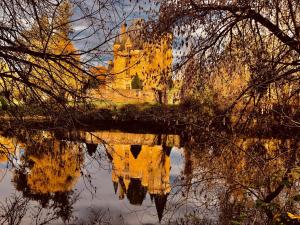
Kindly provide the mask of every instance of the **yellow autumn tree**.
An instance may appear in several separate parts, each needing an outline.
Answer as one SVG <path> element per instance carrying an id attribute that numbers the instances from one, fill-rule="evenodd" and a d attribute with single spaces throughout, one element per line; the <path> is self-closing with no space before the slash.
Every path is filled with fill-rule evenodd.
<path id="1" fill-rule="evenodd" d="M 42 96 L 42 99 L 48 99 L 48 97 L 61 98 L 60 100 L 71 100 L 81 96 L 81 87 L 83 80 L 83 74 L 81 68 L 80 57 L 74 45 L 69 38 L 69 34 L 71 31 L 70 21 L 71 13 L 71 3 L 68 1 L 63 1 L 58 7 L 56 16 L 51 21 L 47 15 L 42 17 L 40 21 L 36 21 L 29 31 L 24 34 L 26 36 L 31 37 L 32 50 L 36 52 L 44 52 L 48 54 L 49 58 L 33 57 L 31 55 L 29 60 L 32 64 L 32 70 L 28 79 L 30 83 L 39 86 L 39 91 L 35 90 L 33 94 L 38 94 L 38 96 Z"/>

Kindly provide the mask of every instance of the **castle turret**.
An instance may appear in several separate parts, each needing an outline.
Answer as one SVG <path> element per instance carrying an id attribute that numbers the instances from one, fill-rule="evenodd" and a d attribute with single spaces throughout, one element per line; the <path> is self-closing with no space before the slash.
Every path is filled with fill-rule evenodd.
<path id="1" fill-rule="evenodd" d="M 116 57 L 118 51 L 120 50 L 121 46 L 122 45 L 118 42 L 115 42 L 113 48 L 113 50 Z"/>
<path id="2" fill-rule="evenodd" d="M 132 43 L 130 38 L 127 38 L 125 45 L 125 49 L 128 50 L 130 50 L 132 47 Z"/>
<path id="3" fill-rule="evenodd" d="M 122 35 L 126 33 L 126 29 L 127 25 L 125 21 L 121 26 L 120 33 L 120 35 Z"/>
<path id="4" fill-rule="evenodd" d="M 110 72 L 113 68 L 113 62 L 114 61 L 110 60 L 108 62 L 108 71 Z"/>

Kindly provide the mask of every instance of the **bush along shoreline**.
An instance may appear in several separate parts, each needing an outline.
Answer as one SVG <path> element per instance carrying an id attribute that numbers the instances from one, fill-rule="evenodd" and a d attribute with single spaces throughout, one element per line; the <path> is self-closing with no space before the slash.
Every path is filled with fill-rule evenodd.
<path id="1" fill-rule="evenodd" d="M 17 107 L 16 108 L 10 107 L 6 110 L 1 109 L 0 114 L 2 122 L 2 127 L 9 126 L 22 126 L 42 128 L 63 127 L 67 128 L 82 127 L 82 128 L 89 127 L 95 129 L 124 129 L 128 131 L 153 132 L 157 133 L 165 132 L 169 133 L 192 132 L 219 130 L 229 133 L 259 134 L 260 135 L 276 134 L 281 136 L 291 132 L 298 132 L 300 129 L 295 125 L 290 122 L 300 120 L 300 113 L 294 112 L 293 117 L 287 118 L 277 114 L 266 114 L 252 113 L 253 116 L 251 120 L 234 124 L 229 116 L 213 107 L 204 104 L 190 103 L 176 105 L 159 105 L 141 104 L 137 105 L 133 104 L 107 108 L 96 108 L 91 106 L 79 107 L 46 107 L 43 108 L 35 106 Z"/>

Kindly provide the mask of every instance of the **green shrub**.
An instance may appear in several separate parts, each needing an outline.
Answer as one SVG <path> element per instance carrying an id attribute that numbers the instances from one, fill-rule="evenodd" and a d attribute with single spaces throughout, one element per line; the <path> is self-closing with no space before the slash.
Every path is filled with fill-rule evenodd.
<path id="1" fill-rule="evenodd" d="M 131 85 L 132 89 L 142 89 L 142 85 L 143 87 L 142 82 L 140 79 L 138 75 L 135 75 L 132 80 Z"/>

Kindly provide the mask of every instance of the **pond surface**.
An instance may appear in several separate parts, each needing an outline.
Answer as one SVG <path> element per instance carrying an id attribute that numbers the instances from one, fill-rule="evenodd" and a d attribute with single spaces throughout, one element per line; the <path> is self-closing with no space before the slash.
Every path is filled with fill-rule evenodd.
<path id="1" fill-rule="evenodd" d="M 130 133 L 113 130 L 102 131 L 30 130 L 19 130 L 0 133 L 1 148 L 0 169 L 0 224 L 167 224 L 266 224 L 271 223 L 298 224 L 297 217 L 300 213 L 299 198 L 299 180 L 300 176 L 299 157 L 299 141 L 295 138 L 249 137 L 210 132 L 196 136 L 169 134 Z"/>
<path id="2" fill-rule="evenodd" d="M 96 131 L 92 132 L 82 131 L 39 131 L 30 132 L 22 131 L 13 135 L 0 135 L 0 141 L 2 145 L 1 164 L 1 184 L 0 189 L 2 206 L 8 211 L 16 210 L 11 216 L 17 216 L 22 212 L 22 224 L 26 224 L 33 220 L 38 220 L 38 223 L 47 222 L 58 224 L 65 222 L 80 223 L 88 223 L 93 220 L 110 223 L 139 224 L 153 224 L 162 220 L 167 211 L 167 203 L 172 204 L 171 196 L 172 188 L 177 182 L 184 167 L 184 150 L 180 145 L 180 137 L 176 135 L 167 135 L 128 133 L 124 133 L 117 131 Z M 12 205 L 18 205 L 17 209 Z"/>

